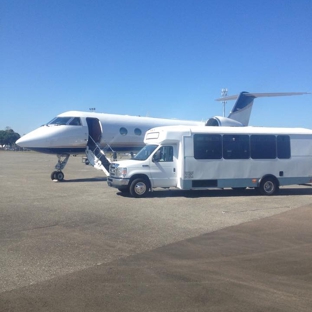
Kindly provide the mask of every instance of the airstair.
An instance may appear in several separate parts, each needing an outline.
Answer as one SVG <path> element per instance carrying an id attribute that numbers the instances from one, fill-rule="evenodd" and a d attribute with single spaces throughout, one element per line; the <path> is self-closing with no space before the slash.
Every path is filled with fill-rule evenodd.
<path id="1" fill-rule="evenodd" d="M 106 176 L 109 176 L 109 169 L 110 161 L 106 156 L 104 152 L 99 145 L 95 142 L 91 136 L 89 137 L 90 139 L 88 145 L 86 148 L 86 156 L 85 163 L 88 164 L 92 165 L 95 169 L 100 170 L 104 172 Z M 108 148 L 110 148 L 111 150 L 111 148 L 108 144 Z"/>

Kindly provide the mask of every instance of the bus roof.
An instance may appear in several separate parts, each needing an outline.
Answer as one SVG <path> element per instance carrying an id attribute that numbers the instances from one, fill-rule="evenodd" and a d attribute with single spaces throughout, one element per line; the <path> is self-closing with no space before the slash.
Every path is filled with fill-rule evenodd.
<path id="1" fill-rule="evenodd" d="M 146 133 L 144 142 L 147 143 L 158 142 L 166 140 L 179 140 L 183 136 L 191 136 L 191 134 L 203 133 L 206 134 L 260 134 L 289 135 L 312 135 L 312 130 L 304 128 L 292 128 L 258 127 L 225 127 L 189 126 L 165 126 L 163 127 L 158 127 L 150 129 Z"/>

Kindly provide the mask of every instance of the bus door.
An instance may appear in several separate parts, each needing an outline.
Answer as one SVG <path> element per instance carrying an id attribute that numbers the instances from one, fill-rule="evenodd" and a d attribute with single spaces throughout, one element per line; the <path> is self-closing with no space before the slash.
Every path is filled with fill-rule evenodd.
<path id="1" fill-rule="evenodd" d="M 177 185 L 177 146 L 173 145 L 174 146 L 161 146 L 156 152 L 153 156 L 150 162 L 150 166 L 151 182 L 153 187 L 173 187 Z"/>

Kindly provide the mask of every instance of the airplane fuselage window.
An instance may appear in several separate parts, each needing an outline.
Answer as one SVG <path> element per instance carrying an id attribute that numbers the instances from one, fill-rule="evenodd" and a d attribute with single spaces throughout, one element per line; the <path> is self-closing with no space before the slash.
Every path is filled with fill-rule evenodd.
<path id="1" fill-rule="evenodd" d="M 122 127 L 120 129 L 120 134 L 124 136 L 127 135 L 128 131 L 126 128 Z"/>
<path id="2" fill-rule="evenodd" d="M 135 128 L 134 132 L 135 134 L 135 135 L 139 136 L 143 133 L 142 132 L 139 128 Z"/>

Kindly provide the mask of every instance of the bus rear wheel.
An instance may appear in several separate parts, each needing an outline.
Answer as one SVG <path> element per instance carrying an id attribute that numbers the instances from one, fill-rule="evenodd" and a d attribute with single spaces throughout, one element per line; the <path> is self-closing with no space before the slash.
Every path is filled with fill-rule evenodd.
<path id="1" fill-rule="evenodd" d="M 279 189 L 279 187 L 277 179 L 273 177 L 265 177 L 267 178 L 263 178 L 260 184 L 259 189 L 260 193 L 263 195 L 271 196 L 277 193 Z"/>

